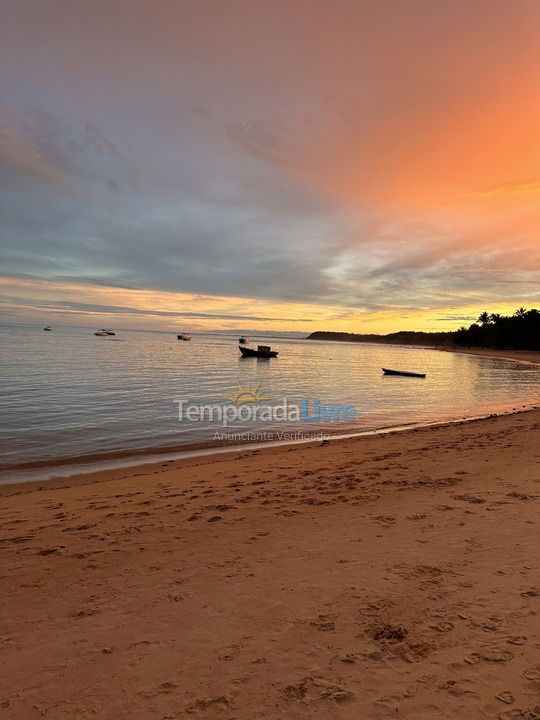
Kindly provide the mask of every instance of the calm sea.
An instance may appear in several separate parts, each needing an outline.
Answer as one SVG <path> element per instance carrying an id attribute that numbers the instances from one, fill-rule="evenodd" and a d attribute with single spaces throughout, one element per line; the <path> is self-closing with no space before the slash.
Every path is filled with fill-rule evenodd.
<path id="1" fill-rule="evenodd" d="M 43 332 L 42 327 L 4 326 L 0 328 L 2 389 L 0 405 L 2 468 L 0 482 L 20 477 L 21 465 L 34 462 L 54 464 L 61 460 L 165 448 L 182 448 L 216 442 L 216 432 L 285 430 L 311 432 L 323 428 L 326 432 L 368 430 L 382 427 L 478 415 L 540 403 L 540 369 L 532 365 L 407 347 L 252 337 L 251 346 L 266 342 L 280 352 L 277 360 L 242 359 L 236 337 L 219 334 L 193 334 L 191 342 L 178 342 L 174 333 L 118 331 L 116 337 L 98 338 L 87 328 L 56 327 L 54 332 Z M 198 404 L 223 404 L 238 391 L 240 385 L 259 389 L 270 404 L 307 402 L 310 410 L 317 399 L 323 405 L 350 405 L 358 411 L 355 423 L 282 423 L 278 425 L 255 421 L 223 430 L 216 421 L 178 421 L 178 399 Z M 381 366 L 428 373 L 426 380 L 383 376 Z"/>

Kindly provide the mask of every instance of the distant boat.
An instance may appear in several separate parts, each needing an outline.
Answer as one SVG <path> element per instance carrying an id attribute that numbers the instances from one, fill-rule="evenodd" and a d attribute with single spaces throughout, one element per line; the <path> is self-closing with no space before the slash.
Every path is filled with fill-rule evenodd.
<path id="1" fill-rule="evenodd" d="M 239 343 L 244 344 L 246 344 L 250 342 L 250 339 L 247 337 L 240 337 L 239 339 Z"/>
<path id="2" fill-rule="evenodd" d="M 101 331 L 106 333 L 106 334 L 111 336 L 115 336 L 117 334 L 114 331 L 105 329 L 101 329 Z"/>
<path id="3" fill-rule="evenodd" d="M 109 334 L 108 332 L 104 330 L 99 330 L 101 331 L 96 331 L 94 334 L 97 336 L 106 336 Z"/>
<path id="4" fill-rule="evenodd" d="M 277 351 L 272 351 L 270 346 L 259 345 L 256 350 L 250 348 L 244 347 L 240 345 L 239 348 L 244 358 L 245 357 L 253 357 L 266 358 L 275 357 L 279 354 Z"/>
<path id="5" fill-rule="evenodd" d="M 395 370 L 384 368 L 382 368 L 384 375 L 402 376 L 413 377 L 425 378 L 427 374 L 423 373 L 419 373 L 404 371 Z"/>
<path id="6" fill-rule="evenodd" d="M 50 331 L 54 330 L 49 326 L 47 326 L 42 329 L 45 331 Z"/>
<path id="7" fill-rule="evenodd" d="M 180 340 L 185 341 L 189 341 L 191 340 L 191 336 L 187 334 L 177 334 L 177 339 Z"/>

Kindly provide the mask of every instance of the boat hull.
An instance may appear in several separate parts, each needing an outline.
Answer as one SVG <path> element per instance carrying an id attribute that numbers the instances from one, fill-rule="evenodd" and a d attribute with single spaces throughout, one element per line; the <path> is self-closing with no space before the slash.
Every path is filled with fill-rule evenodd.
<path id="1" fill-rule="evenodd" d="M 265 358 L 276 357 L 279 353 L 276 351 L 261 351 L 241 346 L 238 346 L 241 352 L 243 357 L 254 357 Z"/>
<path id="2" fill-rule="evenodd" d="M 425 378 L 427 374 L 421 373 L 417 373 L 405 371 L 391 370 L 392 369 L 382 368 L 383 372 L 385 375 L 410 377 Z"/>

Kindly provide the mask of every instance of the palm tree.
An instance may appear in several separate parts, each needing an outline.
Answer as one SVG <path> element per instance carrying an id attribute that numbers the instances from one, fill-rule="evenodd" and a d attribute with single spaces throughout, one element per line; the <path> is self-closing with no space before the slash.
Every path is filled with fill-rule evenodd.
<path id="1" fill-rule="evenodd" d="M 478 322 L 482 323 L 482 325 L 487 325 L 490 321 L 490 314 L 485 311 L 478 317 Z"/>
<path id="2" fill-rule="evenodd" d="M 502 316 L 497 313 L 490 314 L 483 312 L 478 319 L 478 324 L 473 324 L 467 329 L 460 329 L 454 336 L 456 344 L 460 345 L 523 349 L 540 350 L 540 311 L 536 309 L 527 310 L 521 306 L 512 316 Z"/>

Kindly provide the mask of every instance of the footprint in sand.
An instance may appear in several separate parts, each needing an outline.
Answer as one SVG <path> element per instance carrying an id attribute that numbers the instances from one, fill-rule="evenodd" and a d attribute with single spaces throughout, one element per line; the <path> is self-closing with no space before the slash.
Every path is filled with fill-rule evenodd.
<path id="1" fill-rule="evenodd" d="M 483 661 L 488 662 L 508 662 L 514 658 L 514 653 L 505 649 L 497 647 L 491 647 L 478 652 L 474 652 L 464 660 L 469 664 L 476 664 Z"/>
<path id="2" fill-rule="evenodd" d="M 439 686 L 439 689 L 447 691 L 451 695 L 455 697 L 462 697 L 466 695 L 478 695 L 474 691 L 467 688 L 466 685 L 469 681 L 466 680 L 462 681 L 453 680 L 449 680 Z"/>
<path id="3" fill-rule="evenodd" d="M 527 669 L 520 674 L 526 679 L 535 682 L 540 682 L 540 664 Z"/>
<path id="4" fill-rule="evenodd" d="M 514 645 L 523 645 L 525 644 L 527 640 L 527 636 L 511 636 L 506 639 L 507 644 L 508 643 Z"/>
<path id="5" fill-rule="evenodd" d="M 291 701 L 312 701 L 330 700 L 339 703 L 351 701 L 355 699 L 355 695 L 345 688 L 328 683 L 320 679 L 309 676 L 300 681 L 286 686 L 282 688 L 281 692 L 285 699 Z"/>
<path id="6" fill-rule="evenodd" d="M 310 621 L 310 625 L 314 627 L 323 632 L 335 632 L 335 624 L 328 616 L 324 615 L 320 615 L 315 619 Z"/>
<path id="7" fill-rule="evenodd" d="M 532 588 L 532 589 L 527 590 L 520 593 L 522 597 L 536 597 L 540 596 L 540 589 L 536 588 Z"/>
<path id="8" fill-rule="evenodd" d="M 451 631 L 454 627 L 453 623 L 448 621 L 445 621 L 435 624 L 429 626 L 430 628 L 439 632 L 444 633 Z"/>
<path id="9" fill-rule="evenodd" d="M 502 691 L 502 692 L 496 695 L 496 699 L 502 702 L 507 704 L 511 704 L 516 701 L 514 697 L 510 691 Z"/>
<path id="10" fill-rule="evenodd" d="M 198 698 L 193 702 L 186 706 L 185 711 L 190 714 L 200 710 L 208 710 L 214 708 L 217 712 L 218 708 L 222 710 L 226 707 L 234 700 L 234 695 L 222 695 L 222 696 L 211 698 Z"/>
<path id="11" fill-rule="evenodd" d="M 79 619 L 92 616 L 101 612 L 95 608 L 87 608 L 79 611 L 71 612 L 70 616 L 75 619 Z"/>
<path id="12" fill-rule="evenodd" d="M 48 548 L 40 550 L 35 554 L 42 556 L 60 555 L 62 549 L 65 549 L 65 545 L 61 547 Z"/>
<path id="13" fill-rule="evenodd" d="M 540 704 L 528 709 L 522 709 L 518 708 L 503 712 L 498 715 L 498 720 L 540 720 Z"/>

